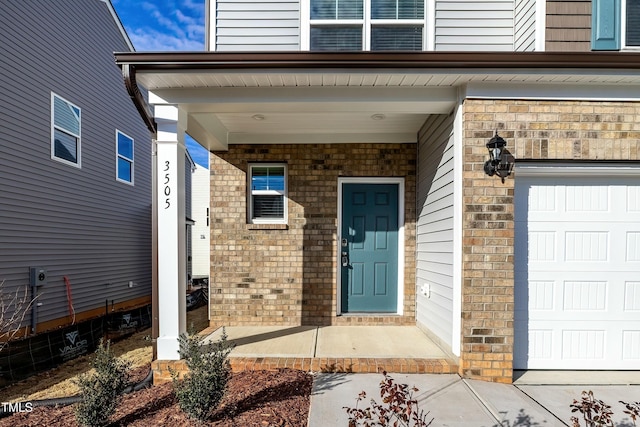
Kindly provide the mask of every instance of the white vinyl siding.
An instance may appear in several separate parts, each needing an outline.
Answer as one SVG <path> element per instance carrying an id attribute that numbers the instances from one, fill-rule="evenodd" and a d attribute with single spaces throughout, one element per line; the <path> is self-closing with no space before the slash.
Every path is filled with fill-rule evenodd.
<path id="1" fill-rule="evenodd" d="M 288 51 L 300 49 L 300 0 L 261 1 L 233 0 L 211 1 L 216 9 L 215 24 L 212 28 L 215 33 L 215 50 L 220 51 Z"/>
<path id="2" fill-rule="evenodd" d="M 210 273 L 209 269 L 210 265 L 210 229 L 209 225 L 210 199 L 210 170 L 196 164 L 195 170 L 192 176 L 192 188 L 191 192 L 192 208 L 192 218 L 196 223 L 191 227 L 192 241 L 192 273 L 194 278 L 204 277 L 208 277 Z"/>
<path id="3" fill-rule="evenodd" d="M 515 8 L 514 31 L 514 51 L 535 51 L 536 35 L 536 0 L 516 0 Z"/>
<path id="4" fill-rule="evenodd" d="M 444 51 L 514 51 L 514 0 L 475 1 L 469 0 L 443 0 L 436 2 L 435 23 L 435 50 Z"/>
<path id="5" fill-rule="evenodd" d="M 417 321 L 420 326 L 433 332 L 440 340 L 451 348 L 452 344 L 454 269 L 454 180 L 453 115 L 434 115 L 429 118 L 419 133 L 418 162 L 417 204 L 418 210 L 417 235 L 416 286 Z M 429 290 L 429 296 L 422 293 L 423 288 Z"/>

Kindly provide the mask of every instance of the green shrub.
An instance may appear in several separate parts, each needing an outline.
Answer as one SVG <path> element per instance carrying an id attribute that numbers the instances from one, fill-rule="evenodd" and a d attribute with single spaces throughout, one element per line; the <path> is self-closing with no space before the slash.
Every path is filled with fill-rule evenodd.
<path id="1" fill-rule="evenodd" d="M 130 363 L 117 359 L 110 350 L 110 341 L 105 344 L 101 340 L 96 351 L 92 366 L 95 370 L 95 373 L 81 375 L 75 382 L 80 388 L 82 400 L 75 406 L 75 416 L 78 423 L 83 426 L 92 427 L 105 425 L 115 410 L 119 400 L 119 396 L 128 384 Z"/>
<path id="2" fill-rule="evenodd" d="M 181 334 L 179 339 L 180 349 L 180 357 L 184 359 L 189 370 L 182 380 L 178 380 L 178 375 L 175 371 L 171 371 L 175 393 L 181 408 L 189 417 L 202 421 L 206 420 L 211 410 L 218 406 L 224 395 L 231 370 L 227 358 L 233 347 L 227 340 L 227 336 L 224 328 L 219 341 L 211 344 L 205 344 L 204 338 L 194 334 Z"/>

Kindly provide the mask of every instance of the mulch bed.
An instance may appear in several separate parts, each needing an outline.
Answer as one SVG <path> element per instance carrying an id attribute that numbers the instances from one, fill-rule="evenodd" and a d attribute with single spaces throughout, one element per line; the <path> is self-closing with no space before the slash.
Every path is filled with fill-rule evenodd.
<path id="1" fill-rule="evenodd" d="M 131 426 L 137 427 L 160 426 L 170 426 L 174 427 L 191 426 L 286 427 L 302 427 L 307 426 L 312 380 L 312 376 L 306 372 L 289 369 L 283 369 L 275 371 L 248 371 L 233 373 L 229 381 L 227 391 L 221 405 L 213 411 L 206 423 L 200 424 L 188 418 L 180 409 L 170 383 L 156 386 L 138 391 L 124 396 L 111 420 L 110 427 Z M 0 419 L 0 427 L 41 426 L 55 426 L 66 427 L 77 426 L 73 412 L 73 405 L 63 407 L 39 407 L 28 413 L 20 413 Z M 140 381 L 148 371 L 148 366 L 134 370 L 132 374 L 133 381 Z"/>

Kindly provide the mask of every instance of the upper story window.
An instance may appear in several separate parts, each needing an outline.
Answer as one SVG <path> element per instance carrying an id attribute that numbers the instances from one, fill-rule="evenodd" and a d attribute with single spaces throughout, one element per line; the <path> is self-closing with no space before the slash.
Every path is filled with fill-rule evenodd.
<path id="1" fill-rule="evenodd" d="M 249 189 L 248 194 L 249 204 L 249 217 L 251 223 L 286 223 L 287 219 L 287 187 L 286 164 L 251 164 L 249 167 Z"/>
<path id="2" fill-rule="evenodd" d="M 134 139 L 121 132 L 116 129 L 116 180 L 132 184 L 133 184 L 134 172 Z"/>
<path id="3" fill-rule="evenodd" d="M 640 48 L 640 0 L 592 0 L 592 50 L 605 50 L 636 49 Z"/>
<path id="4" fill-rule="evenodd" d="M 310 0 L 309 42 L 311 51 L 337 51 L 346 50 L 357 51 L 361 50 L 382 51 L 400 50 L 415 51 L 423 50 L 424 43 L 425 13 L 425 0 Z"/>
<path id="5" fill-rule="evenodd" d="M 640 48 L 640 0 L 627 0 L 622 2 L 625 8 L 625 41 L 624 46 L 634 48 Z"/>
<path id="6" fill-rule="evenodd" d="M 51 158 L 77 167 L 81 167 L 81 109 L 77 106 L 52 92 L 51 103 L 52 124 L 51 129 Z"/>

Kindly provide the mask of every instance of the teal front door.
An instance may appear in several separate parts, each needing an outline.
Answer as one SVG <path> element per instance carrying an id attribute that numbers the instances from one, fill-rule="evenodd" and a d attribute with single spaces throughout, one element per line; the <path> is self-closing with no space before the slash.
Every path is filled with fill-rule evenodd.
<path id="1" fill-rule="evenodd" d="M 397 313 L 398 297 L 398 242 L 399 232 L 398 209 L 398 184 L 377 184 L 343 183 L 340 253 L 341 277 L 341 313 Z"/>

